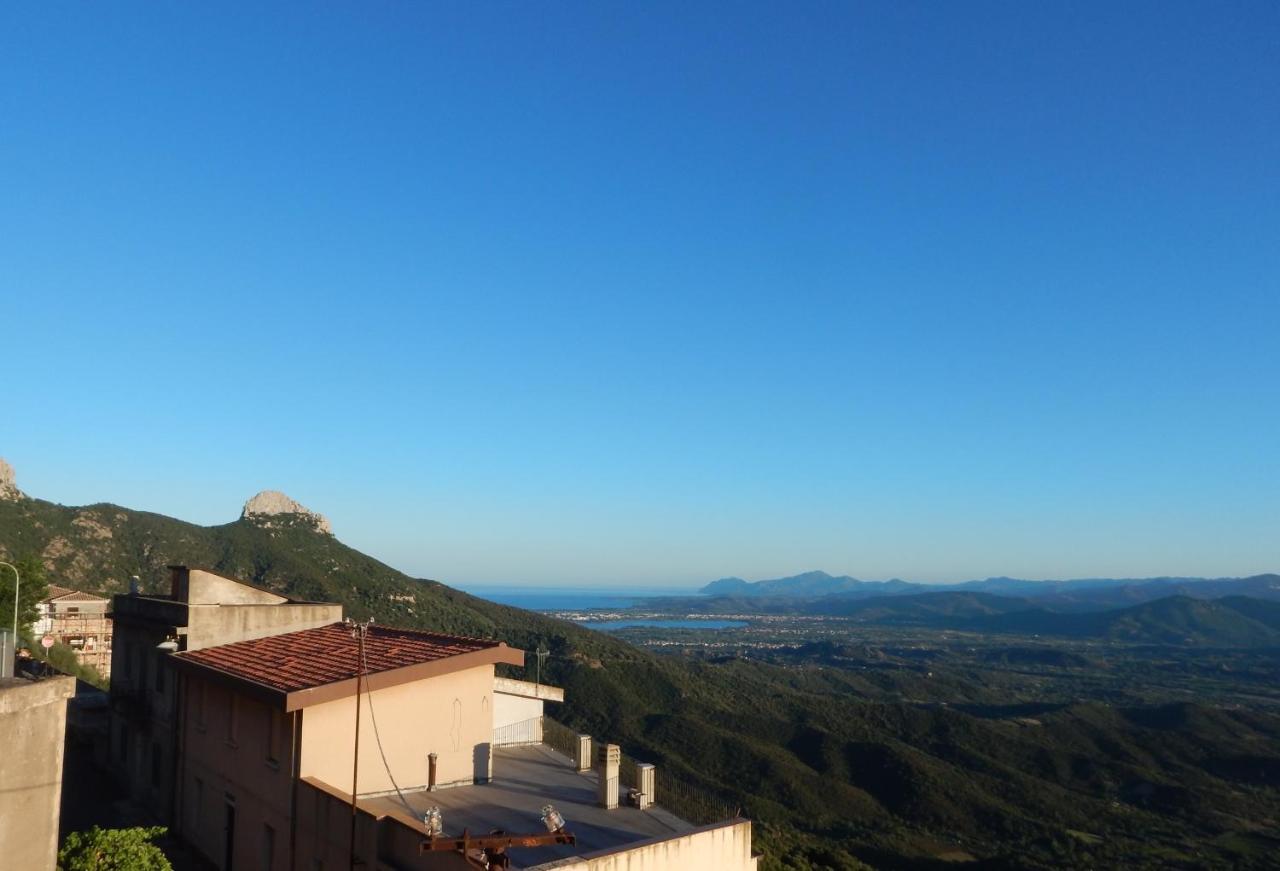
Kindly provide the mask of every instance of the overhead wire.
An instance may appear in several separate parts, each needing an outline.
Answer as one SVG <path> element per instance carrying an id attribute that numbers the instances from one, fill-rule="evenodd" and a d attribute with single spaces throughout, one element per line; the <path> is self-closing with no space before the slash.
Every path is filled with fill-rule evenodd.
<path id="1" fill-rule="evenodd" d="M 371 721 L 381 759 L 387 774 L 400 801 L 411 816 L 417 818 L 418 813 L 407 801 L 392 772 L 386 756 L 381 740 L 372 698 L 372 693 L 367 679 L 363 681 L 365 696 L 368 701 Z M 365 645 L 361 642 L 359 649 L 361 676 L 367 678 L 369 673 L 367 663 L 367 655 L 365 649 Z"/>

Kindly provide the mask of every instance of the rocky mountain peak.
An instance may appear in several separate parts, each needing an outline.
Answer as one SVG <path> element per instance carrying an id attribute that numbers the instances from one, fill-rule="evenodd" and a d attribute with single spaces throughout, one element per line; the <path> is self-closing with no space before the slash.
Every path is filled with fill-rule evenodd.
<path id="1" fill-rule="evenodd" d="M 13 467 L 4 459 L 0 457 L 0 501 L 16 501 L 26 497 L 16 486 L 16 477 Z"/>
<path id="2" fill-rule="evenodd" d="M 332 535 L 332 529 L 329 520 L 322 515 L 308 509 L 282 492 L 264 489 L 245 503 L 241 517 L 258 525 L 270 528 L 279 520 L 290 519 L 302 519 L 311 524 L 320 532 Z"/>

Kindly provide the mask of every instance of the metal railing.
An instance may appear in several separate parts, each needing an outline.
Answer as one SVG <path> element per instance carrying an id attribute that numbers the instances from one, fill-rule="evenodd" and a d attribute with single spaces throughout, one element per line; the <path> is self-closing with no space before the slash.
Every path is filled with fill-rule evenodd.
<path id="1" fill-rule="evenodd" d="M 542 726 L 543 743 L 568 757 L 572 761 L 576 759 L 578 743 L 578 733 L 568 727 L 549 717 L 544 716 Z"/>
<path id="2" fill-rule="evenodd" d="M 619 775 L 621 786 L 625 789 L 635 789 L 639 787 L 639 779 L 637 769 L 637 761 L 633 758 L 622 752 L 619 761 Z"/>
<path id="3" fill-rule="evenodd" d="M 498 727 L 493 730 L 492 746 L 496 747 L 530 745 L 543 743 L 544 737 L 544 717 L 537 717 Z"/>
<path id="4" fill-rule="evenodd" d="M 655 789 L 654 803 L 694 825 L 707 825 L 738 817 L 738 807 L 727 799 L 680 777 L 672 772 L 668 766 L 658 765 L 654 771 Z"/>

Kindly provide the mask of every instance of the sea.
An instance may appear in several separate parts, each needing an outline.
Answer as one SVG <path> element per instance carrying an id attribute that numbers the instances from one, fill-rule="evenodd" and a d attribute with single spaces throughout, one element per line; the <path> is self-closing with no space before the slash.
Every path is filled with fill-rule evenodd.
<path id="1" fill-rule="evenodd" d="M 695 587 L 631 587 L 611 590 L 599 588 L 510 586 L 493 585 L 460 586 L 465 592 L 498 603 L 535 611 L 575 611 L 605 609 L 618 609 L 643 606 L 646 599 L 682 597 L 701 598 Z"/>

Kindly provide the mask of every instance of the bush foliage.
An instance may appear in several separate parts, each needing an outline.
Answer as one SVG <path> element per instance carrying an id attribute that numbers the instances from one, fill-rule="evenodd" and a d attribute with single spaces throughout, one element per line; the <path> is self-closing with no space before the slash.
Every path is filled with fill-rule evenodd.
<path id="1" fill-rule="evenodd" d="M 85 832 L 76 832 L 68 835 L 58 855 L 58 871 L 172 871 L 172 866 L 161 850 L 152 842 L 166 832 L 165 827 L 105 829 L 96 826 Z"/>

